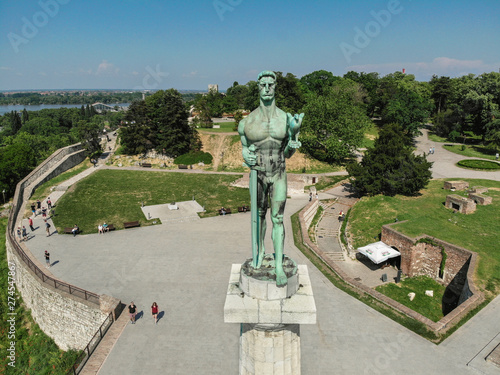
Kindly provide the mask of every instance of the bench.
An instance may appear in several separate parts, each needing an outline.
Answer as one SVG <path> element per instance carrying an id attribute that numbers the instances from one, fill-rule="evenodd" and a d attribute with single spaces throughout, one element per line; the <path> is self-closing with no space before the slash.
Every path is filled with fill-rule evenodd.
<path id="1" fill-rule="evenodd" d="M 116 229 L 115 228 L 113 224 L 108 224 L 108 231 L 112 231 Z"/>
<path id="2" fill-rule="evenodd" d="M 67 234 L 73 234 L 73 229 L 75 228 L 71 227 L 66 227 L 68 228 L 64 228 L 64 233 Z M 80 233 L 79 227 L 78 229 L 77 234 Z"/>
<path id="3" fill-rule="evenodd" d="M 152 164 L 150 163 L 141 163 L 140 166 L 146 168 L 151 168 L 152 166 Z"/>
<path id="4" fill-rule="evenodd" d="M 231 214 L 231 210 L 230 208 L 226 208 L 225 211 L 226 215 L 229 214 Z M 218 210 L 219 214 L 219 215 L 223 215 L 222 212 L 222 210 L 220 209 Z"/>
<path id="5" fill-rule="evenodd" d="M 186 165 L 179 164 L 178 167 L 178 169 L 188 169 L 188 166 Z"/>
<path id="6" fill-rule="evenodd" d="M 131 222 L 125 222 L 123 223 L 124 227 L 124 228 L 128 228 L 139 227 L 140 225 L 139 221 L 133 221 Z"/>
<path id="7" fill-rule="evenodd" d="M 250 207 L 248 206 L 240 206 L 242 207 L 238 207 L 238 212 L 245 212 L 250 211 Z"/>

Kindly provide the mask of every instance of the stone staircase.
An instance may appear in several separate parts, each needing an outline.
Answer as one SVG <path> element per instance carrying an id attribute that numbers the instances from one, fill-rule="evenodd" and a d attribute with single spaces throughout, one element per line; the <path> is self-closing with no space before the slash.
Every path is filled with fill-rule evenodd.
<path id="1" fill-rule="evenodd" d="M 316 229 L 316 236 L 318 245 L 326 255 L 327 258 L 332 261 L 345 261 L 344 253 L 339 243 L 338 236 L 340 223 L 338 221 L 338 214 L 337 209 L 333 206 L 337 207 L 339 203 L 337 199 L 333 204 L 320 201 L 319 204 L 324 210 L 323 215 Z"/>

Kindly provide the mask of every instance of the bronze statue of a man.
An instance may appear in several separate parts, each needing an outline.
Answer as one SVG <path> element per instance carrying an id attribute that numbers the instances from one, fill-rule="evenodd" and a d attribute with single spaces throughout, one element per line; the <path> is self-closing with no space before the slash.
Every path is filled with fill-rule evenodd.
<path id="1" fill-rule="evenodd" d="M 297 139 L 304 113 L 293 116 L 276 107 L 275 100 L 276 74 L 271 71 L 262 71 L 257 78 L 260 96 L 260 106 L 239 123 L 238 131 L 240 135 L 243 148 L 242 153 L 246 164 L 251 168 L 250 177 L 250 185 L 252 221 L 252 266 L 260 269 L 265 252 L 263 244 L 266 230 L 266 214 L 270 200 L 271 207 L 272 237 L 275 255 L 275 262 L 276 282 L 279 287 L 287 284 L 287 278 L 283 270 L 284 227 L 283 218 L 287 194 L 287 180 L 285 158 L 290 158 L 301 145 Z"/>

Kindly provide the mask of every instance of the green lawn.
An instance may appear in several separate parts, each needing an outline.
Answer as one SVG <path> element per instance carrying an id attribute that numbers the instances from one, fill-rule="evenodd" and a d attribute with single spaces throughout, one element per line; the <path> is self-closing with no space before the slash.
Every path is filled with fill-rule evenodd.
<path id="1" fill-rule="evenodd" d="M 376 287 L 376 290 L 394 300 L 404 305 L 437 323 L 443 316 L 442 303 L 445 287 L 434 280 L 426 276 L 420 276 L 412 278 L 407 278 L 398 284 L 390 283 Z M 411 302 L 408 296 L 410 292 L 415 292 L 415 298 Z M 425 295 L 426 290 L 433 290 L 433 297 Z"/>
<path id="2" fill-rule="evenodd" d="M 396 217 L 399 221 L 409 220 L 394 227 L 408 236 L 415 237 L 419 235 L 426 234 L 479 253 L 479 263 L 476 272 L 478 286 L 497 294 L 500 290 L 500 252 L 498 248 L 500 233 L 500 182 L 488 180 L 481 180 L 465 179 L 473 186 L 484 186 L 490 188 L 487 194 L 493 197 L 493 204 L 485 206 L 478 206 L 475 213 L 467 215 L 462 215 L 444 207 L 446 196 L 452 192 L 442 189 L 444 180 L 432 180 L 427 189 L 423 190 L 421 196 L 415 197 L 394 196 L 396 197 L 379 196 L 362 198 L 351 210 L 350 217 L 350 234 L 355 248 L 374 242 L 379 240 L 382 225 L 395 222 Z M 465 195 L 462 191 L 454 193 Z"/>
<path id="3" fill-rule="evenodd" d="M 198 128 L 198 131 L 208 133 L 222 133 L 233 132 L 236 130 L 233 130 L 234 126 L 234 122 L 222 122 L 220 123 L 215 123 L 212 125 L 218 125 L 221 127 L 219 128 Z"/>
<path id="4" fill-rule="evenodd" d="M 459 167 L 476 170 L 491 171 L 498 171 L 500 168 L 500 163 L 495 162 L 486 160 L 470 159 L 466 159 L 458 162 L 457 164 Z"/>
<path id="5" fill-rule="evenodd" d="M 123 228 L 123 222 L 134 221 L 140 221 L 142 225 L 151 225 L 154 220 L 146 220 L 141 209 L 141 201 L 146 205 L 166 204 L 175 201 L 184 201 L 191 200 L 194 194 L 196 200 L 200 205 L 205 206 L 206 212 L 199 216 L 215 216 L 219 208 L 223 206 L 237 212 L 237 207 L 244 205 L 250 205 L 249 189 L 230 187 L 231 183 L 242 176 L 236 175 L 171 173 L 144 171 L 110 170 L 100 170 L 90 175 L 68 190 L 57 203 L 54 221 L 57 230 L 77 224 L 86 233 L 95 233 L 99 223 L 107 222 L 113 224 L 119 229 Z"/>
<path id="6" fill-rule="evenodd" d="M 87 158 L 83 162 L 65 172 L 46 182 L 38 187 L 30 199 L 32 201 L 40 200 L 44 199 L 48 196 L 50 196 L 51 187 L 58 185 L 62 182 L 67 180 L 89 168 L 93 166 Z"/>
<path id="7" fill-rule="evenodd" d="M 345 180 L 349 177 L 347 175 L 344 175 L 340 176 L 319 176 L 319 177 L 315 185 L 309 185 L 304 187 L 304 191 L 308 191 L 308 190 L 311 186 L 315 186 L 317 190 L 318 191 L 322 191 L 333 187 L 338 183 L 341 181 Z"/>
<path id="8" fill-rule="evenodd" d="M 373 122 L 370 127 L 366 130 L 365 130 L 363 142 L 360 148 L 364 148 L 373 147 L 375 139 L 378 138 L 379 129 L 378 128 Z"/>
<path id="9" fill-rule="evenodd" d="M 444 137 L 439 136 L 432 132 L 428 132 L 428 139 L 435 142 L 442 142 L 440 143 L 448 142 L 448 140 Z"/>
<path id="10" fill-rule="evenodd" d="M 454 153 L 468 157 L 475 157 L 487 159 L 495 160 L 495 155 L 497 151 L 494 149 L 483 146 L 477 145 L 465 145 L 465 147 L 462 145 L 455 145 L 447 144 L 443 146 L 445 149 Z M 464 148 L 464 150 L 461 149 Z"/>

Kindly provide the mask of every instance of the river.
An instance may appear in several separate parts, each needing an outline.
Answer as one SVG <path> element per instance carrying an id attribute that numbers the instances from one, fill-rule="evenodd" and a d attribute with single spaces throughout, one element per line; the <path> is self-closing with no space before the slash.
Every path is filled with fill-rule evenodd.
<path id="1" fill-rule="evenodd" d="M 38 111 L 44 109 L 70 108 L 80 108 L 83 104 L 62 104 L 58 105 L 46 104 L 40 105 L 0 105 L 0 115 L 4 115 L 4 114 L 9 112 L 14 111 L 22 112 L 25 107 L 29 111 Z M 117 105 L 120 107 L 128 107 L 131 103 L 120 103 L 116 104 L 107 104 L 113 107 Z M 83 105 L 86 107 L 86 104 Z"/>

